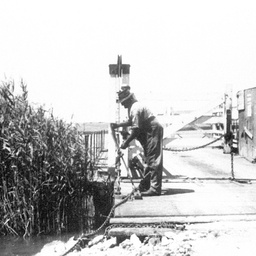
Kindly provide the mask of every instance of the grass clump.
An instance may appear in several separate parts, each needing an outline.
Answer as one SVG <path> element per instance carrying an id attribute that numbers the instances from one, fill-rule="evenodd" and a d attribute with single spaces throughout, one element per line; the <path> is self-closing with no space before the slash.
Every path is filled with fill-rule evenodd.
<path id="1" fill-rule="evenodd" d="M 41 106 L 36 108 L 30 105 L 27 98 L 28 94 L 26 85 L 21 81 L 20 85 L 22 90 L 21 95 L 14 95 L 14 82 L 2 82 L 0 89 L 0 230 L 1 234 L 10 234 L 28 236 L 42 234 L 68 232 L 89 227 L 85 220 L 89 210 L 87 202 L 93 191 L 88 172 L 88 162 L 83 135 L 79 133 L 76 127 L 56 118 Z"/>

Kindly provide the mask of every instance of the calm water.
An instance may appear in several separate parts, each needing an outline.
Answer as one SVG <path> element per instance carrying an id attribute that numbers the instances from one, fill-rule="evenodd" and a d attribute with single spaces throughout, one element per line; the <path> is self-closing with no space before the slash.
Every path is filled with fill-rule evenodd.
<path id="1" fill-rule="evenodd" d="M 68 235 L 60 236 L 46 236 L 30 238 L 26 239 L 14 237 L 0 237 L 0 256 L 31 256 L 41 251 L 42 247 L 46 244 L 51 242 L 55 240 L 59 240 L 65 242 L 73 235 L 69 234 Z"/>

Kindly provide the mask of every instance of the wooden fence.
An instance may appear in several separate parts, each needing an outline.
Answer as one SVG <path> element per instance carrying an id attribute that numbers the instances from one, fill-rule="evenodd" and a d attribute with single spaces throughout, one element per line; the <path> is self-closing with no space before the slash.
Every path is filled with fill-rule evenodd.
<path id="1" fill-rule="evenodd" d="M 88 132 L 84 132 L 85 138 L 85 146 L 87 154 L 87 157 L 93 164 L 97 162 L 98 158 L 99 157 L 101 152 L 106 151 L 107 147 L 107 143 L 106 138 L 107 131 L 103 130 L 104 131 Z"/>

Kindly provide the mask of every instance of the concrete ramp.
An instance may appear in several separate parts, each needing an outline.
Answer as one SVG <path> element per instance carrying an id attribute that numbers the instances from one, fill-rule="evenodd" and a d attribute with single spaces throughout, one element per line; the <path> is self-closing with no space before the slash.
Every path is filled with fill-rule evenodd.
<path id="1" fill-rule="evenodd" d="M 163 183 L 162 195 L 154 197 L 145 197 L 141 200 L 130 200 L 115 209 L 115 217 L 111 219 L 110 223 L 121 223 L 166 222 L 179 222 L 183 223 L 200 222 L 206 222 L 226 220 L 256 220 L 256 181 L 249 183 L 241 183 L 233 181 L 228 180 L 209 180 L 190 182 L 180 181 Z M 128 194 L 131 188 L 130 183 L 122 183 L 122 192 Z M 116 202 L 121 202 L 117 200 Z"/>

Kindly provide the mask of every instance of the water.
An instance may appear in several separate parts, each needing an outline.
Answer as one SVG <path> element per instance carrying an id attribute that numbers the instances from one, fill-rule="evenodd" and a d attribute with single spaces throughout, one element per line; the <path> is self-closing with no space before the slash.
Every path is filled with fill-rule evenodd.
<path id="1" fill-rule="evenodd" d="M 0 237 L 0 256 L 31 256 L 36 254 L 36 253 L 40 252 L 44 245 L 51 242 L 56 240 L 64 242 L 67 242 L 70 237 L 72 237 L 72 235 L 68 234 L 69 235 L 55 236 L 43 236 L 24 239 L 22 238 L 7 236 L 9 237 Z"/>

